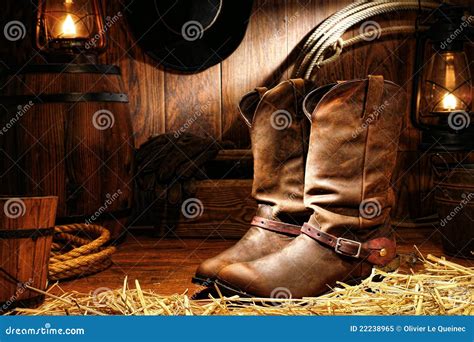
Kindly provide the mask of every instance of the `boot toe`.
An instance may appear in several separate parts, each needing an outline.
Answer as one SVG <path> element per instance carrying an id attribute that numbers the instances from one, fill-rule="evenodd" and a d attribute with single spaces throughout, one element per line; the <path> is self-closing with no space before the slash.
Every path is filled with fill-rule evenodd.
<path id="1" fill-rule="evenodd" d="M 224 293 L 226 290 L 230 291 L 232 295 L 237 294 L 244 296 L 262 296 L 261 287 L 259 283 L 259 278 L 256 272 L 252 268 L 249 263 L 237 263 L 224 267 L 219 273 L 217 277 L 217 281 L 224 289 Z"/>
<path id="2" fill-rule="evenodd" d="M 230 262 L 216 257 L 212 258 L 206 260 L 200 264 L 195 273 L 195 279 L 202 283 L 209 283 L 213 282 L 216 278 L 220 270 L 224 268 L 230 264 Z"/>

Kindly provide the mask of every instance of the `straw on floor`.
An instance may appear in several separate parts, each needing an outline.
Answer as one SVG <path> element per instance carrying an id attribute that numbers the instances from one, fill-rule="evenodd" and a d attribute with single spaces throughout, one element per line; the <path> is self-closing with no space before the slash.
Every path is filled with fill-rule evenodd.
<path id="1" fill-rule="evenodd" d="M 114 290 L 100 288 L 92 293 L 86 294 L 71 292 L 57 296 L 50 293 L 51 289 L 44 293 L 47 298 L 43 305 L 35 309 L 15 309 L 11 314 L 40 315 L 212 315 L 470 315 L 474 314 L 474 268 L 460 265 L 431 255 L 420 258 L 424 266 L 424 270 L 410 274 L 390 273 L 375 269 L 370 277 L 357 286 L 351 286 L 341 283 L 329 293 L 319 297 L 299 299 L 291 299 L 283 289 L 280 294 L 281 298 L 258 298 L 220 297 L 201 300 L 192 300 L 187 293 L 168 296 L 162 296 L 151 290 L 142 289 L 138 280 L 134 280 L 134 288 L 130 287 L 128 280 L 124 280 L 123 288 Z"/>

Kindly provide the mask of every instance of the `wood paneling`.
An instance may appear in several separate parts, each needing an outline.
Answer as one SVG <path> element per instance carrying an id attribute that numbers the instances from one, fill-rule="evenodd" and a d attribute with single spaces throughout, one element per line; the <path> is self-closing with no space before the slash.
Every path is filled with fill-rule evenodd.
<path id="1" fill-rule="evenodd" d="M 166 132 L 179 132 L 180 129 L 193 132 L 195 134 L 203 136 L 209 135 L 220 140 L 221 120 L 221 100 L 220 77 L 220 66 L 216 65 L 206 70 L 196 74 L 181 74 L 168 72 L 165 76 L 165 94 Z"/>
<path id="2" fill-rule="evenodd" d="M 287 29 L 285 20 L 286 14 L 285 1 L 255 0 L 253 10 L 245 37 L 242 43 L 233 54 L 222 63 L 222 88 L 223 110 L 223 138 L 234 141 L 240 147 L 249 147 L 248 129 L 238 115 L 237 104 L 243 94 L 258 86 L 271 86 L 276 84 L 282 77 L 283 68 L 280 64 L 284 61 L 287 55 Z"/>
<path id="3" fill-rule="evenodd" d="M 128 28 L 126 20 L 126 0 L 125 5 L 119 0 L 107 0 L 105 9 L 106 15 L 113 17 L 121 12 L 120 18 L 107 32 L 109 38 L 107 52 L 101 56 L 101 61 L 108 64 L 120 65 L 125 85 L 125 89 L 129 95 L 130 107 L 131 114 L 135 136 L 135 146 L 139 146 L 144 142 L 152 135 L 165 132 L 165 99 L 164 90 L 165 73 L 154 60 L 147 55 L 139 46 L 139 42 L 133 36 Z"/>

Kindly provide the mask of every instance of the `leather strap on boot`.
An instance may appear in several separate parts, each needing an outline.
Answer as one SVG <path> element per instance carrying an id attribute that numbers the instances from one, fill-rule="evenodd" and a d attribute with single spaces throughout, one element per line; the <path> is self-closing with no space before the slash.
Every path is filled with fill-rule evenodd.
<path id="1" fill-rule="evenodd" d="M 256 226 L 264 229 L 276 232 L 290 235 L 295 236 L 299 235 L 301 231 L 301 227 L 299 226 L 286 223 L 278 221 L 271 220 L 258 216 L 254 216 L 254 217 L 251 223 L 252 226 Z"/>
<path id="2" fill-rule="evenodd" d="M 334 235 L 327 233 L 307 223 L 302 226 L 301 232 L 324 245 L 334 248 L 336 253 L 350 257 L 364 259 L 372 264 L 384 266 L 394 259 L 396 255 L 396 246 L 394 241 L 383 237 L 370 240 L 362 243 L 358 241 L 348 239 L 334 236 Z"/>

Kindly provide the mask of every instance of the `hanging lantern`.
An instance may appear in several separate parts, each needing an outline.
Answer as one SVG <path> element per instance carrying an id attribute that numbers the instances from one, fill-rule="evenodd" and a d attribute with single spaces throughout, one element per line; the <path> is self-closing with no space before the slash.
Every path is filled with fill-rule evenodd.
<path id="1" fill-rule="evenodd" d="M 443 4 L 435 12 L 435 21 L 427 32 L 418 34 L 415 66 L 413 103 L 411 112 L 413 125 L 422 131 L 422 149 L 434 148 L 445 150 L 474 150 L 474 129 L 472 99 L 472 87 L 473 83 L 469 66 L 469 60 L 466 53 L 467 43 L 472 37 L 472 30 L 471 26 L 474 22 L 474 17 L 467 15 L 462 7 Z"/>
<path id="2" fill-rule="evenodd" d="M 96 55 L 104 50 L 106 45 L 106 41 L 103 18 L 100 4 L 98 0 L 40 0 L 36 33 L 36 44 L 39 50 L 53 59 L 73 59 L 81 55 L 85 56 Z"/>

